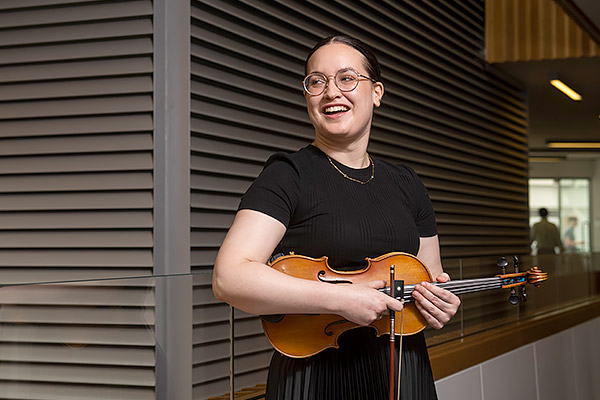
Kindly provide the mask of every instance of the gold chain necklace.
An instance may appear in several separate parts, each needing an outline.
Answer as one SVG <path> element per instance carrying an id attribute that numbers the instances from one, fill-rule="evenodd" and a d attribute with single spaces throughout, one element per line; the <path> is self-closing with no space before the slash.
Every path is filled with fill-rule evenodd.
<path id="1" fill-rule="evenodd" d="M 359 183 L 363 185 L 369 183 L 374 177 L 374 163 L 372 159 L 369 154 L 367 154 L 372 170 L 371 176 L 365 181 L 363 181 L 353 178 L 349 176 L 338 168 L 334 163 L 331 158 L 327 155 L 327 157 L 331 165 L 345 178 L 352 181 Z"/>

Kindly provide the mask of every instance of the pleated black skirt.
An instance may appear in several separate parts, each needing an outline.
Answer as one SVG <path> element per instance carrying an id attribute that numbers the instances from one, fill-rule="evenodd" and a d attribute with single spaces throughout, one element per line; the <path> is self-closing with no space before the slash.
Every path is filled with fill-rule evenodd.
<path id="1" fill-rule="evenodd" d="M 314 356 L 300 359 L 290 358 L 275 351 L 271 361 L 267 382 L 266 400 L 389 400 L 389 336 L 376 337 L 374 328 L 358 328 L 346 332 L 339 337 L 340 349 L 328 349 Z M 401 400 L 437 400 L 436 392 L 425 341 L 423 333 L 405 336 L 403 340 L 400 392 Z M 398 360 L 399 346 L 396 346 L 396 360 Z"/>

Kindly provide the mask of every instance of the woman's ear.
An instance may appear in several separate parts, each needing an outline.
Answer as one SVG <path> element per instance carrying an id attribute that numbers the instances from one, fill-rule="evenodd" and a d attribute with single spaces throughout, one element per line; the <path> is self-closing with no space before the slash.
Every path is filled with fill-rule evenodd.
<path id="1" fill-rule="evenodd" d="M 384 94 L 384 87 L 382 82 L 375 82 L 373 85 L 373 104 L 375 107 L 379 107 L 381 103 L 381 100 Z"/>

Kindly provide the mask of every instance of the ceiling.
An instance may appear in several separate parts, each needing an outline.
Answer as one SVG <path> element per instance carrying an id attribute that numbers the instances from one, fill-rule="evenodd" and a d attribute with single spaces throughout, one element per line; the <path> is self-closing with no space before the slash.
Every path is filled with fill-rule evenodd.
<path id="1" fill-rule="evenodd" d="M 525 92 L 529 110 L 529 147 L 531 156 L 562 156 L 570 160 L 600 160 L 600 148 L 595 151 L 585 150 L 569 150 L 547 149 L 546 141 L 600 141 L 600 57 L 587 57 L 555 60 L 501 63 L 494 64 L 495 67 L 519 81 Z M 579 8 L 600 32 L 600 2 L 596 0 L 573 0 Z M 556 75 L 582 95 L 582 101 L 575 102 L 549 84 L 550 78 Z"/>

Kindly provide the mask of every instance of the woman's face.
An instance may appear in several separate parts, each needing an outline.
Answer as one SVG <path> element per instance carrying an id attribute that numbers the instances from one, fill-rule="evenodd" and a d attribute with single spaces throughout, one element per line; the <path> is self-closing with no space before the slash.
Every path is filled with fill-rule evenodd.
<path id="1" fill-rule="evenodd" d="M 340 70 L 346 68 L 351 68 L 363 75 L 368 76 L 365 66 L 365 59 L 362 54 L 350 46 L 339 43 L 333 43 L 319 48 L 310 58 L 307 65 L 308 74 L 318 72 L 328 77 L 328 86 L 322 94 L 315 96 L 310 95 L 305 92 L 308 114 L 315 129 L 317 138 L 328 141 L 347 140 L 356 140 L 369 135 L 372 117 L 373 107 L 378 107 L 383 93 L 383 86 L 381 82 L 374 83 L 369 80 L 361 80 L 356 88 L 349 92 L 343 92 L 336 86 L 332 77 Z"/>

